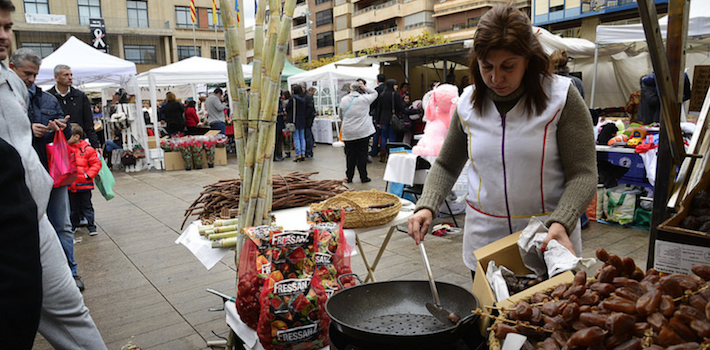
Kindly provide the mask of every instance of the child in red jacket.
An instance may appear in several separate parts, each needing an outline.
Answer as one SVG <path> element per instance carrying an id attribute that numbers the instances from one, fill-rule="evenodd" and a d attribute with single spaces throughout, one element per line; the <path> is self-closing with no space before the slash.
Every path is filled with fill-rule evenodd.
<path id="1" fill-rule="evenodd" d="M 82 217 L 87 220 L 87 228 L 91 237 L 98 233 L 94 222 L 94 209 L 91 201 L 92 191 L 94 187 L 93 180 L 97 175 L 102 165 L 95 149 L 90 146 L 88 142 L 84 140 L 84 132 L 82 127 L 75 123 L 71 123 L 72 135 L 68 141 L 70 151 L 74 155 L 76 163 L 78 175 L 74 183 L 68 187 L 71 213 L 70 218 L 73 230 L 79 227 Z"/>

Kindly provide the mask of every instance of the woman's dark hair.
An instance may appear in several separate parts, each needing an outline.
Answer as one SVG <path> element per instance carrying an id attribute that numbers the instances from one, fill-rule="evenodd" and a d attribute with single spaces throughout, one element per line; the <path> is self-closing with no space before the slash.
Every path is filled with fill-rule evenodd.
<path id="1" fill-rule="evenodd" d="M 290 99 L 291 95 L 292 94 L 288 91 L 284 91 L 283 94 L 283 98 L 286 100 Z"/>
<path id="2" fill-rule="evenodd" d="M 384 91 L 394 91 L 394 85 L 398 84 L 397 83 L 395 79 L 388 79 L 386 82 Z"/>
<path id="3" fill-rule="evenodd" d="M 292 90 L 294 95 L 299 95 L 299 96 L 303 94 L 303 90 L 301 86 L 302 85 L 297 84 L 293 84 L 295 85 L 292 85 Z"/>
<path id="4" fill-rule="evenodd" d="M 505 50 L 524 57 L 528 60 L 528 65 L 521 83 L 524 87 L 526 92 L 524 106 L 528 112 L 543 111 L 547 106 L 549 98 L 542 87 L 543 79 L 550 77 L 549 59 L 534 33 L 529 18 L 521 11 L 515 8 L 511 4 L 505 5 L 500 4 L 495 6 L 483 15 L 474 36 L 474 46 L 470 52 L 469 73 L 475 86 L 471 100 L 475 108 L 482 112 L 485 99 L 488 89 L 480 73 L 479 60 L 485 60 L 489 52 L 493 50 Z"/>
<path id="5" fill-rule="evenodd" d="M 196 102 L 193 100 L 188 100 L 187 103 L 187 107 L 193 107 L 193 109 L 196 105 Z"/>

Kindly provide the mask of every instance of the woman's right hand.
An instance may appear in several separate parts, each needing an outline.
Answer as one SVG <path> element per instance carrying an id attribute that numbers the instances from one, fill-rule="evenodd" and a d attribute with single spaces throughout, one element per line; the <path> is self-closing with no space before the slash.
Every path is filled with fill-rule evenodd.
<path id="1" fill-rule="evenodd" d="M 428 209 L 425 208 L 418 211 L 409 218 L 407 223 L 408 225 L 408 233 L 415 241 L 417 245 L 423 240 L 433 220 L 433 213 Z"/>

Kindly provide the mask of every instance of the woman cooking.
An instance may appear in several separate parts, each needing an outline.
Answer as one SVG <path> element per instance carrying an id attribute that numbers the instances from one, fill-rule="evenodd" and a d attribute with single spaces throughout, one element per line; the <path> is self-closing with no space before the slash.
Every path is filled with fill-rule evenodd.
<path id="1" fill-rule="evenodd" d="M 426 181 L 423 194 L 417 203 L 415 213 L 408 221 L 409 234 L 417 244 L 423 239 L 439 209 L 467 161 L 460 153 L 465 149 L 471 164 L 468 168 L 468 190 L 465 229 L 463 241 L 463 261 L 475 274 L 476 262 L 473 252 L 477 249 L 524 228 L 534 215 L 543 221 L 549 230 L 542 248 L 553 238 L 578 256 L 582 251 L 579 218 L 593 198 L 597 180 L 593 128 L 587 107 L 570 79 L 550 74 L 548 58 L 533 32 L 529 19 L 524 13 L 508 5 L 496 5 L 482 17 L 475 35 L 469 66 L 473 85 L 465 88 L 460 98 L 443 146 Z"/>

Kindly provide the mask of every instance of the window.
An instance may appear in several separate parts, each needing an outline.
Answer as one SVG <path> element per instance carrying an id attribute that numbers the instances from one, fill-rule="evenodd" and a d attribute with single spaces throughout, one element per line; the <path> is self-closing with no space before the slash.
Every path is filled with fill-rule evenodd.
<path id="1" fill-rule="evenodd" d="M 100 0 L 78 0 L 79 19 L 81 25 L 89 25 L 89 18 L 101 18 L 101 11 Z"/>
<path id="2" fill-rule="evenodd" d="M 125 45 L 124 48 L 125 59 L 134 63 L 139 64 L 157 64 L 156 47 L 151 45 Z"/>
<path id="3" fill-rule="evenodd" d="M 326 32 L 317 34 L 317 48 L 321 48 L 325 47 L 334 46 L 334 40 L 333 31 L 328 31 L 330 32 Z"/>
<path id="4" fill-rule="evenodd" d="M 470 18 L 467 20 L 467 24 L 469 28 L 476 27 L 478 24 L 480 20 L 480 16 L 478 17 Z"/>
<path id="5" fill-rule="evenodd" d="M 328 10 L 321 11 L 317 13 L 316 14 L 316 25 L 317 27 L 333 23 L 333 16 L 332 9 L 326 9 Z"/>
<path id="6" fill-rule="evenodd" d="M 213 21 L 214 19 L 212 13 L 212 9 L 208 7 L 208 27 L 212 29 L 214 29 L 214 25 Z M 217 9 L 216 13 L 217 17 L 217 26 L 218 30 L 223 28 L 221 15 L 221 11 Z M 265 23 L 269 23 L 267 22 L 265 21 Z"/>
<path id="7" fill-rule="evenodd" d="M 329 58 L 334 56 L 334 54 L 332 53 L 327 53 L 329 54 L 324 54 L 318 55 L 318 58 L 319 60 Z"/>
<path id="8" fill-rule="evenodd" d="M 178 46 L 178 60 L 181 60 L 195 56 L 201 57 L 201 47 L 197 47 L 196 55 L 195 52 L 195 47 L 193 46 Z"/>
<path id="9" fill-rule="evenodd" d="M 190 7 L 185 7 L 175 6 L 176 20 L 176 28 L 188 28 L 192 27 L 191 12 Z M 199 17 L 197 20 L 196 26 L 199 27 Z"/>
<path id="10" fill-rule="evenodd" d="M 555 12 L 564 10 L 564 5 L 556 5 L 558 6 L 550 7 L 550 12 Z"/>
<path id="11" fill-rule="evenodd" d="M 321 4 L 332 1 L 330 0 L 315 0 L 315 4 L 317 5 Z"/>
<path id="12" fill-rule="evenodd" d="M 148 28 L 148 16 L 147 1 L 141 1 L 127 0 L 126 2 L 127 6 L 128 24 L 129 27 L 133 27 Z"/>
<path id="13" fill-rule="evenodd" d="M 215 52 L 215 47 L 210 47 L 210 56 L 212 59 L 216 59 L 224 61 L 226 61 L 226 54 L 225 47 L 220 47 L 218 48 L 218 52 Z"/>
<path id="14" fill-rule="evenodd" d="M 249 50 L 253 50 L 254 48 L 254 39 L 249 39 L 247 40 L 246 41 L 246 49 Z"/>
<path id="15" fill-rule="evenodd" d="M 25 48 L 33 50 L 36 53 L 42 58 L 46 57 L 47 56 L 52 53 L 55 49 L 55 44 L 51 43 L 26 43 L 26 42 L 22 44 L 22 48 Z"/>
<path id="16" fill-rule="evenodd" d="M 350 26 L 349 15 L 342 15 L 335 18 L 335 24 L 336 30 L 341 30 L 348 29 Z"/>
<path id="17" fill-rule="evenodd" d="M 25 12 L 32 14 L 49 14 L 49 9 L 48 0 L 25 0 L 24 2 Z"/>

